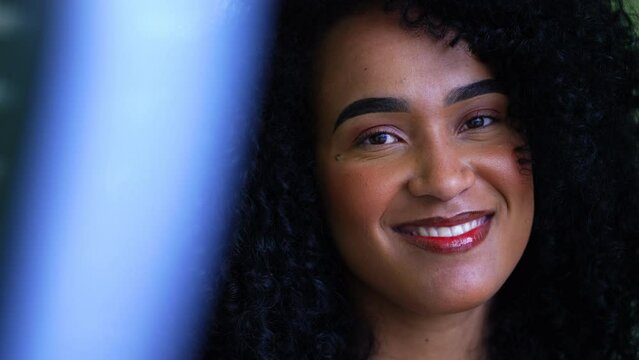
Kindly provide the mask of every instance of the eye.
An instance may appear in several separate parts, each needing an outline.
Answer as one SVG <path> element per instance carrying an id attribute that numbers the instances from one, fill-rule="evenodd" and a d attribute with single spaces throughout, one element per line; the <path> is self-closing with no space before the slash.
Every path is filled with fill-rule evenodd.
<path id="1" fill-rule="evenodd" d="M 472 118 L 465 122 L 462 126 L 461 131 L 464 131 L 473 129 L 482 128 L 488 126 L 492 124 L 496 121 L 496 119 L 490 116 L 483 115 L 479 115 Z"/>
<path id="2" fill-rule="evenodd" d="M 399 142 L 398 136 L 386 131 L 375 131 L 371 133 L 365 133 L 358 139 L 357 144 L 360 145 L 386 145 L 395 143 Z"/>

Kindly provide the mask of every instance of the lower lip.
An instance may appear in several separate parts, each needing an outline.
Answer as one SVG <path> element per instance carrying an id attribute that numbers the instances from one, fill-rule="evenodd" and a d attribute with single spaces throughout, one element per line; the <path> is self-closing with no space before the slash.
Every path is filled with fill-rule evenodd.
<path id="1" fill-rule="evenodd" d="M 450 253 L 459 253 L 468 251 L 481 243 L 486 237 L 489 231 L 492 219 L 490 217 L 485 223 L 463 234 L 457 236 L 445 237 L 430 237 L 402 234 L 408 239 L 410 243 L 420 248 L 437 253 L 441 253 L 445 254 Z"/>

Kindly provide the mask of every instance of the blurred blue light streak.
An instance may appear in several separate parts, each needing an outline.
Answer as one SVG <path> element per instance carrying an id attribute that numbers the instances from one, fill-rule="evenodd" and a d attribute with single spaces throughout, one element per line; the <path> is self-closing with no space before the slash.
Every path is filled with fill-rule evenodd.
<path id="1" fill-rule="evenodd" d="M 207 273 L 223 245 L 219 238 L 227 227 L 231 196 L 238 190 L 238 172 L 243 162 L 247 122 L 259 101 L 254 96 L 270 22 L 276 5 L 274 0 L 183 0 L 178 2 L 150 0 L 119 0 L 99 1 L 71 0 L 56 2 L 41 85 L 22 178 L 23 194 L 14 215 L 13 243 L 17 244 L 12 255 L 2 326 L 0 356 L 5 359 L 187 359 L 197 338 L 197 322 L 209 279 Z"/>

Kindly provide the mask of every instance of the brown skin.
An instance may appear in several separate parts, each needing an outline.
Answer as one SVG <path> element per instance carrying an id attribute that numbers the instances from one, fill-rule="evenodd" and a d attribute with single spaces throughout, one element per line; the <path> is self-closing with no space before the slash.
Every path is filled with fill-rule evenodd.
<path id="1" fill-rule="evenodd" d="M 340 253 L 351 272 L 353 297 L 373 327 L 378 346 L 373 357 L 379 359 L 471 359 L 484 357 L 483 338 L 488 303 L 511 273 L 521 256 L 529 238 L 533 215 L 533 189 L 531 173 L 521 171 L 514 149 L 524 141 L 509 125 L 507 115 L 508 98 L 503 94 L 490 92 L 451 104 L 445 101 L 452 89 L 493 77 L 490 71 L 469 54 L 462 43 L 451 48 L 446 42 L 402 30 L 397 17 L 376 10 L 342 20 L 332 28 L 321 47 L 316 72 L 317 146 L 318 174 L 326 205 L 328 221 Z M 437 216 L 451 217 L 464 211 L 487 211 L 494 212 L 489 233 L 483 242 L 467 251 L 448 254 L 436 253 L 413 245 L 394 228 L 399 224 Z M 357 100 L 371 97 L 390 97 L 402 99 L 409 106 L 405 111 L 362 114 L 346 120 L 333 131 L 336 118 L 346 106 Z M 370 130 L 383 133 L 371 136 Z"/>

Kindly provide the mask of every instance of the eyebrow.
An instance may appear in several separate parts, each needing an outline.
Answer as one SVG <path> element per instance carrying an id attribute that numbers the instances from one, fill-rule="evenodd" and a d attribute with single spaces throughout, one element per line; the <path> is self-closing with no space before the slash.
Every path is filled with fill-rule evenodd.
<path id="1" fill-rule="evenodd" d="M 385 112 L 389 113 L 396 112 L 409 112 L 409 104 L 407 100 L 401 98 L 387 97 L 380 98 L 366 98 L 355 101 L 344 108 L 338 116 L 335 122 L 333 132 L 344 122 L 349 119 L 361 115 L 371 113 L 380 113 Z M 451 105 L 471 98 L 489 93 L 497 93 L 506 94 L 504 87 L 499 81 L 492 79 L 486 79 L 466 85 L 454 89 L 449 92 L 445 99 L 445 105 Z"/>
<path id="2" fill-rule="evenodd" d="M 446 97 L 445 102 L 446 105 L 451 105 L 458 102 L 489 93 L 498 93 L 505 94 L 506 92 L 503 85 L 498 81 L 494 79 L 486 79 L 453 89 Z"/>
<path id="3" fill-rule="evenodd" d="M 335 131 L 339 125 L 350 118 L 369 113 L 394 112 L 408 112 L 409 108 L 407 101 L 403 99 L 390 97 L 385 97 L 381 98 L 366 98 L 358 100 L 345 107 L 336 119 L 333 131 Z"/>

